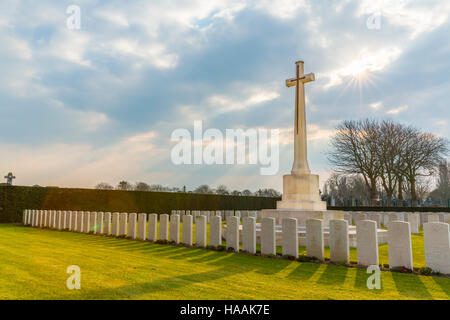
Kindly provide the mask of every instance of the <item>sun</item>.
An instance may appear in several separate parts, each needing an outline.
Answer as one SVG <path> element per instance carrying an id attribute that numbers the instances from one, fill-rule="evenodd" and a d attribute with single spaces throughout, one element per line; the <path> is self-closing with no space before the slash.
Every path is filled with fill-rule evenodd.
<path id="1" fill-rule="evenodd" d="M 369 74 L 371 67 L 370 69 L 370 64 L 362 60 L 359 60 L 354 62 L 348 66 L 342 71 L 343 75 L 350 76 L 356 79 L 358 79 L 367 78 Z"/>

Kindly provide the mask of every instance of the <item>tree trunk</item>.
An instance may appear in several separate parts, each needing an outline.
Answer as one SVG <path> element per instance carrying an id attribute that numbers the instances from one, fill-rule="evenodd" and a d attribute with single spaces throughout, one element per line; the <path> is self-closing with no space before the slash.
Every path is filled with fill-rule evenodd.
<path id="1" fill-rule="evenodd" d="M 392 200 L 392 193 L 394 192 L 387 192 L 387 207 L 391 207 L 392 203 L 391 198 Z"/>
<path id="2" fill-rule="evenodd" d="M 411 198 L 412 207 L 416 207 L 417 205 L 417 198 L 415 182 L 415 177 L 411 177 L 410 180 Z"/>
<path id="3" fill-rule="evenodd" d="M 398 194 L 399 206 L 403 206 L 403 200 L 404 202 L 403 195 L 402 185 L 403 183 L 403 177 L 399 176 L 398 179 Z"/>
<path id="4" fill-rule="evenodd" d="M 370 197 L 370 205 L 372 206 L 376 206 L 377 202 L 377 194 L 376 181 L 375 179 L 371 179 L 371 186 L 369 187 Z"/>

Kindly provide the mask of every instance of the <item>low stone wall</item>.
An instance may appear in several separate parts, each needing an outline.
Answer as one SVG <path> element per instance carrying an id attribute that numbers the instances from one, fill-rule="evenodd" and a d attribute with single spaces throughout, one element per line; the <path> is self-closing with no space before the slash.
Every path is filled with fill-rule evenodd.
<path id="1" fill-rule="evenodd" d="M 254 254 L 256 250 L 256 244 L 261 242 L 261 252 L 268 255 L 275 254 L 275 243 L 281 244 L 284 255 L 298 259 L 298 245 L 306 245 L 307 256 L 324 261 L 324 246 L 330 246 L 330 256 L 333 262 L 349 263 L 349 249 L 352 240 L 351 233 L 354 232 L 357 249 L 358 264 L 363 266 L 378 265 L 379 225 L 386 224 L 387 230 L 382 233 L 389 245 L 389 268 L 401 268 L 412 269 L 413 264 L 411 240 L 412 223 L 417 224 L 421 222 L 418 215 L 407 216 L 396 213 L 385 213 L 375 216 L 358 213 L 353 216 L 346 216 L 346 220 L 331 220 L 329 229 L 325 229 L 321 219 L 309 219 L 305 227 L 299 227 L 295 218 L 284 219 L 282 226 L 276 226 L 274 218 L 261 218 L 257 211 L 196 211 L 190 212 L 174 210 L 171 215 L 165 214 L 160 215 L 140 213 L 123 213 L 47 210 L 23 210 L 23 224 L 28 226 L 135 239 L 155 241 L 169 241 L 191 245 L 195 237 L 196 246 L 203 247 L 212 246 L 216 247 L 221 246 L 222 230 L 225 238 L 226 249 L 239 252 L 241 243 L 246 252 Z M 450 231 L 448 223 L 440 222 L 440 217 L 428 217 L 423 225 L 424 235 L 426 264 L 432 271 L 450 275 Z M 349 219 L 356 219 L 356 227 L 349 227 Z M 180 239 L 181 220 L 183 223 L 182 238 Z M 207 239 L 207 227 L 210 223 L 209 239 Z M 222 228 L 223 217 L 228 225 Z M 159 234 L 156 230 L 159 216 Z M 194 222 L 195 224 L 195 235 L 193 238 Z"/>

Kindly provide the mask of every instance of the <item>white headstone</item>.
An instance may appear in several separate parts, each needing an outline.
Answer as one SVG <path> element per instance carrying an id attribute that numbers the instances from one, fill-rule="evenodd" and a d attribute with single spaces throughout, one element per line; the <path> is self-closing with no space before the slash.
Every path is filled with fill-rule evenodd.
<path id="1" fill-rule="evenodd" d="M 247 217 L 243 219 L 242 242 L 242 247 L 244 251 L 254 254 L 256 253 L 256 218 L 251 217 Z"/>
<path id="2" fill-rule="evenodd" d="M 180 216 L 175 214 L 170 216 L 170 240 L 171 242 L 175 242 L 176 244 L 180 243 Z"/>
<path id="3" fill-rule="evenodd" d="M 39 210 L 39 227 L 42 228 L 44 227 L 44 222 L 45 222 L 44 218 L 45 220 L 44 210 Z"/>
<path id="4" fill-rule="evenodd" d="M 56 216 L 55 221 L 56 221 L 55 225 L 55 229 L 59 230 L 61 229 L 60 225 L 61 219 L 61 211 L 56 211 Z M 39 218 L 40 211 L 38 211 L 38 216 Z M 38 224 L 39 226 L 39 221 Z"/>
<path id="5" fill-rule="evenodd" d="M 77 230 L 78 212 L 76 211 L 72 211 L 71 222 L 69 231 L 73 231 L 73 232 Z"/>
<path id="6" fill-rule="evenodd" d="M 435 214 L 432 214 L 428 215 L 428 223 L 439 222 L 439 215 Z"/>
<path id="7" fill-rule="evenodd" d="M 72 217 L 72 211 L 66 211 L 65 218 L 65 228 L 66 230 L 70 230 L 71 229 Z"/>
<path id="8" fill-rule="evenodd" d="M 182 217 L 182 224 L 183 222 L 182 229 L 182 243 L 186 245 L 192 246 L 193 242 L 193 217 L 190 215 L 185 215 L 183 216 Z"/>
<path id="9" fill-rule="evenodd" d="M 349 263 L 349 241 L 348 222 L 345 220 L 330 220 L 329 225 L 329 239 L 330 257 L 330 261 L 341 263 L 339 262 Z"/>
<path id="10" fill-rule="evenodd" d="M 97 233 L 97 212 L 90 212 L 90 228 L 89 232 L 95 234 Z"/>
<path id="11" fill-rule="evenodd" d="M 121 237 L 125 237 L 127 236 L 128 228 L 128 214 L 124 212 L 125 213 L 120 213 L 119 222 L 119 236 Z"/>
<path id="12" fill-rule="evenodd" d="M 364 213 L 360 212 L 362 213 L 357 213 L 355 217 L 355 223 L 357 223 L 357 221 L 363 220 L 367 220 L 368 218 L 366 213 Z"/>
<path id="13" fill-rule="evenodd" d="M 405 217 L 405 214 L 402 212 L 393 212 L 395 213 L 391 213 L 390 219 L 389 222 L 394 221 L 404 221 Z"/>
<path id="14" fill-rule="evenodd" d="M 275 255 L 276 253 L 276 243 L 275 222 L 275 218 L 263 218 L 261 222 L 261 254 L 266 255 Z"/>
<path id="15" fill-rule="evenodd" d="M 410 213 L 409 215 L 408 213 L 408 221 L 410 224 L 411 233 L 416 234 L 420 233 L 419 232 L 419 228 L 420 218 L 419 214 L 414 213 Z"/>
<path id="16" fill-rule="evenodd" d="M 413 269 L 413 262 L 411 241 L 411 237 L 410 226 L 408 222 L 398 221 L 393 221 L 388 223 L 388 241 L 389 263 L 391 269 L 397 267 L 404 267 L 411 270 Z"/>
<path id="17" fill-rule="evenodd" d="M 350 213 L 346 212 L 344 214 L 344 219 L 347 221 L 348 225 L 352 225 L 352 215 Z"/>
<path id="18" fill-rule="evenodd" d="M 437 222 L 433 222 L 431 223 L 425 223 L 423 227 L 424 233 L 425 254 L 426 266 L 430 268 L 435 272 L 438 272 L 444 274 L 450 274 L 450 233 L 449 224 L 445 223 Z"/>
<path id="19" fill-rule="evenodd" d="M 238 217 L 233 216 L 229 216 L 228 221 L 226 233 L 226 243 L 227 249 L 230 248 L 234 250 L 235 252 L 239 252 L 239 230 L 240 222 Z"/>
<path id="20" fill-rule="evenodd" d="M 97 212 L 96 223 L 96 233 L 99 234 L 103 234 L 103 230 L 104 214 L 103 212 Z"/>
<path id="21" fill-rule="evenodd" d="M 136 239 L 137 231 L 136 229 L 137 215 L 136 213 L 130 213 L 129 216 L 129 222 L 128 237 L 132 239 Z"/>
<path id="22" fill-rule="evenodd" d="M 306 222 L 306 252 L 307 256 L 316 258 L 320 260 L 324 260 L 324 246 L 323 225 L 323 221 L 319 219 L 308 219 Z"/>
<path id="23" fill-rule="evenodd" d="M 371 220 L 376 222 L 377 224 L 377 228 L 381 228 L 381 215 L 378 213 L 369 213 L 368 218 L 368 220 Z"/>
<path id="24" fill-rule="evenodd" d="M 76 231 L 81 233 L 82 231 L 83 233 L 84 219 L 84 212 L 82 211 L 78 211 L 77 214 L 77 229 Z"/>
<path id="25" fill-rule="evenodd" d="M 361 220 L 356 222 L 357 244 L 357 257 L 359 265 L 367 266 L 374 265 L 378 266 L 379 264 L 378 242 L 377 233 L 377 226 L 375 221 L 365 220 Z"/>
<path id="26" fill-rule="evenodd" d="M 159 231 L 159 240 L 169 241 L 169 215 L 165 214 L 161 214 L 160 216 Z"/>
<path id="27" fill-rule="evenodd" d="M 220 246 L 222 243 L 222 219 L 220 215 L 215 215 L 217 216 L 212 216 L 210 222 L 210 245 L 214 247 Z"/>
<path id="28" fill-rule="evenodd" d="M 138 216 L 138 239 L 142 240 L 146 240 L 147 228 L 146 224 L 147 222 L 147 214 L 145 213 L 140 213 Z"/>
<path id="29" fill-rule="evenodd" d="M 297 223 L 297 219 L 293 218 L 284 218 L 282 221 L 282 255 L 292 256 L 296 258 L 298 257 L 298 242 Z"/>
<path id="30" fill-rule="evenodd" d="M 157 226 L 158 228 L 158 215 L 154 213 L 148 215 L 148 240 L 153 241 L 157 241 L 158 237 Z"/>
<path id="31" fill-rule="evenodd" d="M 205 247 L 207 246 L 207 226 L 206 217 L 204 216 L 199 215 L 195 218 L 196 226 L 195 228 L 196 232 L 196 246 Z"/>
<path id="32" fill-rule="evenodd" d="M 111 232 L 113 236 L 118 237 L 120 234 L 119 227 L 120 221 L 119 223 L 120 217 L 120 213 L 116 212 L 115 211 L 112 215 L 112 219 L 111 230 L 112 228 Z"/>
<path id="33" fill-rule="evenodd" d="M 111 235 L 112 231 L 111 220 L 111 214 L 110 212 L 106 212 L 104 215 L 103 230 L 103 234 L 108 236 Z"/>
<path id="34" fill-rule="evenodd" d="M 31 210 L 31 221 L 30 225 L 33 226 L 34 226 L 35 216 L 35 210 Z"/>
<path id="35" fill-rule="evenodd" d="M 84 223 L 83 228 L 83 232 L 85 233 L 89 233 L 90 231 L 90 212 L 88 211 L 86 212 L 85 210 L 83 220 Z"/>
<path id="36" fill-rule="evenodd" d="M 446 213 L 444 216 L 444 222 L 448 224 L 450 224 L 450 213 Z"/>

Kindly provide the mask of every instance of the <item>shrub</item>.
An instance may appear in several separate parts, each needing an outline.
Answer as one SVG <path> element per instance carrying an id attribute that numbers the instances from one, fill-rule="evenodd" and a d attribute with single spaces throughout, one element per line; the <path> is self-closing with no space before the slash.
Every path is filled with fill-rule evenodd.
<path id="1" fill-rule="evenodd" d="M 422 275 L 429 275 L 433 274 L 433 272 L 431 268 L 427 267 L 422 267 L 418 269 L 417 272 Z"/>

